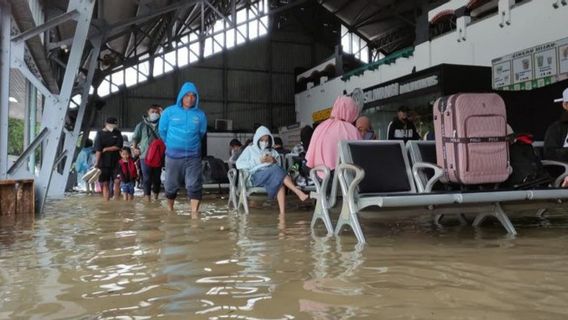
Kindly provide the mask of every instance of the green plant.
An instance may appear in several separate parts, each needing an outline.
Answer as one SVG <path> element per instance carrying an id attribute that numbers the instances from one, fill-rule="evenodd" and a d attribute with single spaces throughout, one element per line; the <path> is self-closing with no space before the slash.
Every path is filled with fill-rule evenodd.
<path id="1" fill-rule="evenodd" d="M 8 128 L 8 154 L 13 155 L 19 155 L 23 152 L 24 140 L 24 120 L 18 119 L 10 118 Z"/>

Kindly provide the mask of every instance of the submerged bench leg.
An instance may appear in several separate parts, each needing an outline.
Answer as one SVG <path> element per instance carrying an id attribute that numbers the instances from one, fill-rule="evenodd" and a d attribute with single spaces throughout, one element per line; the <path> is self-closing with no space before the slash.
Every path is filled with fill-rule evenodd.
<path id="1" fill-rule="evenodd" d="M 346 200 L 344 198 L 341 213 L 339 217 L 335 231 L 335 235 L 338 237 L 342 229 L 346 225 L 351 227 L 358 241 L 358 242 L 362 244 L 366 242 L 361 226 L 360 226 L 356 212 L 354 213 L 350 212 L 349 207 Z"/>
<path id="2" fill-rule="evenodd" d="M 537 217 L 540 218 L 544 218 L 544 215 L 547 211 L 547 209 L 539 209 L 536 214 Z"/>
<path id="3" fill-rule="evenodd" d="M 444 214 L 436 214 L 434 217 L 434 224 L 441 227 L 442 226 L 441 222 L 442 220 L 445 216 Z M 464 214 L 462 213 L 458 214 L 457 213 L 456 217 L 460 223 L 460 225 L 466 225 L 468 224 L 467 219 L 466 219 Z"/>
<path id="4" fill-rule="evenodd" d="M 434 224 L 439 226 L 440 224 L 441 226 L 441 220 L 443 219 L 444 215 L 442 214 L 436 214 L 434 217 Z"/>
<path id="5" fill-rule="evenodd" d="M 318 219 L 322 219 L 323 222 L 327 231 L 328 235 L 332 235 L 333 233 L 333 228 L 329 214 L 329 212 L 322 200 L 320 196 L 319 195 L 316 199 L 316 204 L 311 224 L 312 233 L 314 228 L 314 227 L 317 222 Z"/>
<path id="6" fill-rule="evenodd" d="M 482 213 L 477 215 L 473 223 L 473 227 L 477 227 L 481 225 L 486 218 L 490 216 L 493 216 L 499 220 L 499 221 L 509 234 L 516 235 L 517 233 L 509 218 L 503 210 L 500 204 L 496 203 L 494 212 Z"/>
<path id="7" fill-rule="evenodd" d="M 237 210 L 238 210 L 242 207 L 243 207 L 246 214 L 250 213 L 249 212 L 248 201 L 246 191 L 244 188 L 241 188 L 240 197 L 239 195 Z"/>
<path id="8" fill-rule="evenodd" d="M 238 209 L 237 191 L 236 191 L 234 186 L 231 186 L 229 192 L 228 207 L 230 210 L 232 206 L 233 209 Z"/>

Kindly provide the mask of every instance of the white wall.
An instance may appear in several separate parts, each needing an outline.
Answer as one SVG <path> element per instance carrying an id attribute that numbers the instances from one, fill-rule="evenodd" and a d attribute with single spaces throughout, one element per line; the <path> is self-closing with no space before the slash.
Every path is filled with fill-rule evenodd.
<path id="1" fill-rule="evenodd" d="M 474 22 L 467 26 L 465 41 L 457 42 L 457 32 L 451 32 L 428 42 L 422 43 L 415 48 L 414 56 L 407 58 L 402 58 L 390 65 L 381 65 L 377 70 L 365 72 L 362 76 L 354 76 L 345 82 L 338 78 L 295 95 L 297 122 L 312 123 L 312 113 L 331 106 L 337 96 L 345 90 L 349 93 L 358 87 L 365 88 L 398 78 L 410 74 L 414 66 L 418 71 L 444 63 L 469 65 L 490 66 L 492 60 L 523 49 L 568 37 L 568 6 L 560 6 L 557 10 L 551 5 L 557 1 L 550 0 L 533 0 L 513 7 L 511 11 L 511 24 L 502 28 L 498 25 L 502 19 L 496 14 L 479 21 Z"/>

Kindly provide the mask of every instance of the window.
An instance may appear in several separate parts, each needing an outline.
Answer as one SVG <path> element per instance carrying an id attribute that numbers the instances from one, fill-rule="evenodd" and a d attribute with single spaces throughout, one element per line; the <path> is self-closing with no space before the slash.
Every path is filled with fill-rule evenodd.
<path id="1" fill-rule="evenodd" d="M 185 47 L 180 47 L 177 51 L 177 66 L 180 67 L 187 65 L 189 62 L 189 50 L 187 46 L 183 46 Z"/>
<path id="2" fill-rule="evenodd" d="M 237 24 L 245 23 L 247 20 L 247 11 L 246 9 L 242 9 L 236 12 L 238 13 L 236 14 L 237 18 Z"/>
<path id="3" fill-rule="evenodd" d="M 109 76 L 106 76 L 98 87 L 97 92 L 100 97 L 104 97 L 110 94 L 110 85 Z"/>
<path id="4" fill-rule="evenodd" d="M 71 98 L 71 102 L 69 106 L 69 108 L 74 109 L 80 106 L 82 99 L 81 95 L 79 94 L 77 94 Z"/>
<path id="5" fill-rule="evenodd" d="M 114 85 L 118 87 L 118 86 L 122 86 L 124 83 L 124 72 L 123 70 L 119 70 L 119 71 L 114 72 L 111 77 L 111 80 Z"/>
<path id="6" fill-rule="evenodd" d="M 260 18 L 259 29 L 259 36 L 262 36 L 268 33 L 268 25 L 269 21 L 268 20 L 268 16 L 264 16 Z"/>
<path id="7" fill-rule="evenodd" d="M 160 56 L 156 56 L 154 60 L 153 72 L 152 73 L 154 77 L 158 76 L 164 73 L 164 69 L 163 68 L 164 64 L 164 60 L 162 55 L 158 55 Z"/>
<path id="8" fill-rule="evenodd" d="M 128 87 L 129 87 L 138 83 L 137 77 L 138 71 L 134 68 L 136 67 L 130 67 L 124 70 L 125 81 L 125 85 Z"/>
<path id="9" fill-rule="evenodd" d="M 177 40 L 168 44 L 176 50 L 164 53 L 164 47 L 160 47 L 152 57 L 147 53 L 138 58 L 139 64 L 118 70 L 110 75 L 106 76 L 96 90 L 99 96 L 103 97 L 120 90 L 122 86 L 130 87 L 148 80 L 149 76 L 157 77 L 176 69 L 198 61 L 203 58 L 244 43 L 268 33 L 269 21 L 268 13 L 269 9 L 269 0 L 257 0 L 246 8 L 237 11 L 235 22 L 228 21 L 231 17 L 218 19 L 205 35 L 198 31 L 191 31 L 183 27 L 184 34 Z M 363 58 L 368 57 L 369 53 L 363 41 L 358 48 L 366 48 L 357 56 Z M 346 28 L 342 27 L 348 36 L 347 40 L 350 48 L 353 42 L 360 38 L 353 38 Z M 93 93 L 96 89 L 92 88 L 89 93 Z M 150 62 L 153 58 L 152 69 Z"/>
<path id="10" fill-rule="evenodd" d="M 223 31 L 222 33 L 216 34 L 214 37 L 214 45 L 213 52 L 216 53 L 222 51 L 225 46 L 225 34 Z"/>
<path id="11" fill-rule="evenodd" d="M 245 24 L 237 27 L 236 38 L 236 43 L 237 45 L 241 44 L 245 42 L 247 38 L 247 24 Z"/>
<path id="12" fill-rule="evenodd" d="M 225 34 L 226 44 L 226 48 L 229 49 L 235 46 L 235 29 L 228 29 Z"/>
<path id="13" fill-rule="evenodd" d="M 344 52 L 349 54 L 353 54 L 356 58 L 366 63 L 370 62 L 368 51 L 368 44 L 362 39 L 357 35 L 350 32 L 346 26 L 342 25 L 341 28 L 341 44 Z"/>
<path id="14" fill-rule="evenodd" d="M 213 41 L 211 37 L 207 37 L 205 40 L 204 47 L 204 51 L 203 53 L 204 57 L 207 57 L 213 54 Z"/>
<path id="15" fill-rule="evenodd" d="M 258 37 L 258 20 L 255 19 L 255 20 L 250 21 L 248 25 L 249 29 L 249 39 L 254 39 Z"/>
<path id="16" fill-rule="evenodd" d="M 172 51 L 167 53 L 164 57 L 165 57 L 164 72 L 165 73 L 172 71 L 173 71 L 177 63 L 176 60 L 176 50 L 174 50 Z"/>

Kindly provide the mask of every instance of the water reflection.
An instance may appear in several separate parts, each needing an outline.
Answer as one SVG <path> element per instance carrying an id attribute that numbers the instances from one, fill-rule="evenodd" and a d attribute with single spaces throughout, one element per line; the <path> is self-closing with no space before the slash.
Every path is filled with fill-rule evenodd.
<path id="1" fill-rule="evenodd" d="M 313 236 L 309 228 L 310 211 L 294 210 L 280 218 L 273 208 L 259 209 L 248 215 L 227 211 L 225 201 L 207 201 L 201 219 L 195 220 L 184 214 L 185 204 L 179 206 L 179 212 L 169 214 L 163 202 L 150 204 L 116 202 L 106 205 L 93 198 L 73 197 L 63 201 L 50 203 L 45 217 L 27 225 L 13 225 L 0 227 L 0 319 L 30 318 L 49 319 L 152 319 L 156 318 L 205 319 L 407 319 L 411 318 L 456 319 L 565 319 L 568 315 L 565 303 L 568 298 L 568 253 L 566 249 L 568 220 L 564 212 L 548 212 L 545 219 L 531 218 L 514 220 L 521 236 L 506 238 L 499 226 L 490 224 L 476 230 L 451 223 L 436 227 L 429 218 L 364 224 L 369 242 L 366 247 L 357 246 L 354 238 L 348 234 L 340 238 Z"/>

